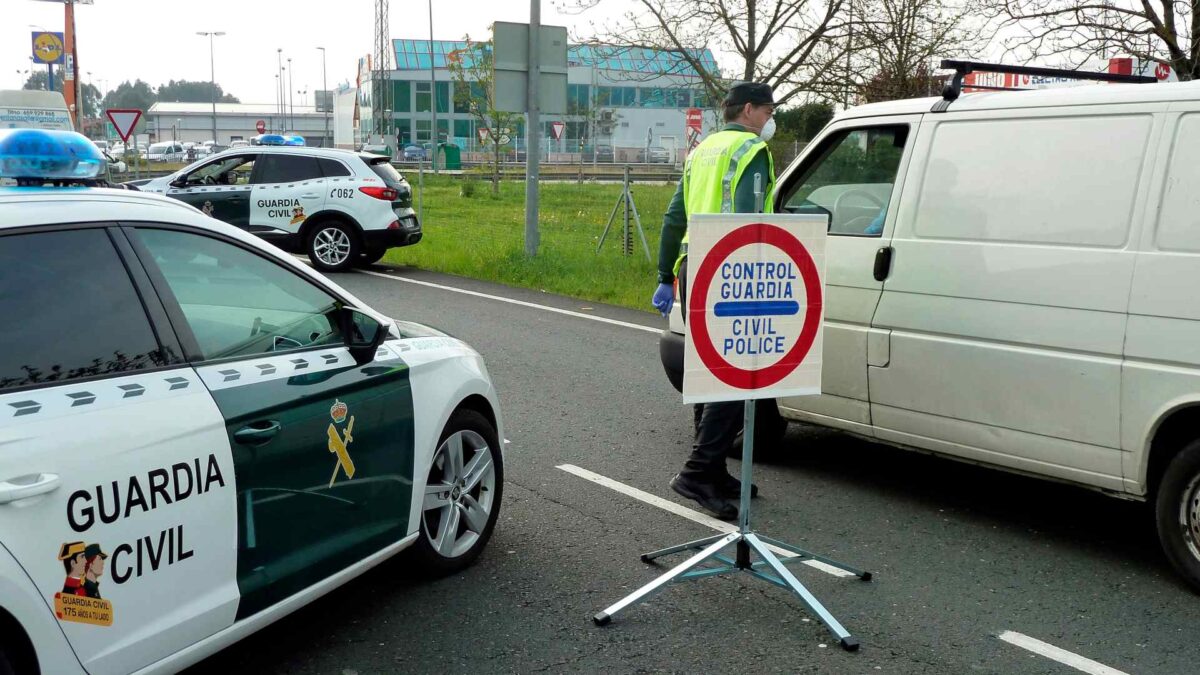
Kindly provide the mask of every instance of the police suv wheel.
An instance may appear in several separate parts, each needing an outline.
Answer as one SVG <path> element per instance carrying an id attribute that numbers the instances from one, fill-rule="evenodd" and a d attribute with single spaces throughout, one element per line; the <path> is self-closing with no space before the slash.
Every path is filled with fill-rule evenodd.
<path id="1" fill-rule="evenodd" d="M 1169 560 L 1176 569 L 1192 586 L 1194 590 L 1200 591 L 1200 439 L 1189 444 L 1170 461 L 1163 475 L 1156 498 L 1156 521 L 1161 544 Z"/>
<path id="2" fill-rule="evenodd" d="M 412 557 L 421 568 L 435 575 L 449 574 L 466 568 L 477 558 L 491 537 L 500 508 L 503 489 L 503 464 L 501 448 L 496 432 L 488 421 L 477 411 L 460 409 L 451 416 L 440 438 L 431 466 L 425 490 L 419 537 L 410 550 Z"/>
<path id="3" fill-rule="evenodd" d="M 354 265 L 361 252 L 361 245 L 357 234 L 352 227 L 338 220 L 328 220 L 317 225 L 309 233 L 307 241 L 307 253 L 315 267 L 324 272 L 338 272 L 347 270 Z"/>
<path id="4" fill-rule="evenodd" d="M 16 671 L 12 664 L 12 663 L 3 650 L 0 650 L 0 675 L 16 675 Z"/>

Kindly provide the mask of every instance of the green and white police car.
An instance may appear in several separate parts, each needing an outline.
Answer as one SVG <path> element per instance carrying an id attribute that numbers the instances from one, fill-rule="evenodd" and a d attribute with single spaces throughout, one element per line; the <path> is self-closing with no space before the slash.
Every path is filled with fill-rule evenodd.
<path id="1" fill-rule="evenodd" d="M 344 271 L 355 265 L 368 265 L 381 259 L 388 249 L 415 244 L 422 238 L 422 228 L 412 207 L 411 187 L 386 157 L 337 149 L 304 147 L 301 137 L 269 134 L 257 137 L 259 145 L 227 150 L 192 164 L 170 175 L 135 183 L 138 190 L 166 195 L 191 204 L 212 217 L 243 229 L 293 253 L 306 253 L 317 268 L 326 272 Z"/>
<path id="2" fill-rule="evenodd" d="M 88 186 L 105 160 L 85 138 L 72 132 L 0 131 L 0 174 L 20 186 L 0 188 L 0 313 L 9 318 L 0 334 L 0 673 L 160 673 L 177 671 L 310 602 L 404 549 L 426 568 L 443 573 L 462 569 L 480 554 L 495 526 L 503 491 L 502 421 L 496 393 L 481 356 L 465 343 L 427 327 L 383 317 L 309 267 L 241 230 L 164 196 Z"/>

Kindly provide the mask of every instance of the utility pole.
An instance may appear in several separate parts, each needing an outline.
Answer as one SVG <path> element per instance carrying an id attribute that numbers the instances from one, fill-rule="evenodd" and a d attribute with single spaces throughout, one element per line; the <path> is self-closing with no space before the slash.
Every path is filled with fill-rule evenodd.
<path id="1" fill-rule="evenodd" d="M 430 33 L 429 42 L 430 74 L 431 105 L 432 121 L 431 126 L 433 142 L 432 147 L 432 158 L 431 163 L 434 173 L 438 174 L 438 165 L 437 160 L 439 139 L 437 121 L 436 69 L 434 64 L 432 0 L 428 0 Z"/>
<path id="2" fill-rule="evenodd" d="M 289 124 L 289 131 L 295 131 L 294 106 L 294 97 L 292 93 L 294 91 L 293 80 L 294 70 L 292 66 L 292 60 L 289 56 L 287 60 L 288 90 Z"/>
<path id="3" fill-rule="evenodd" d="M 324 135 L 322 143 L 323 148 L 329 140 L 329 116 L 332 105 L 331 95 L 327 87 L 326 50 L 324 47 L 317 47 L 322 53 L 322 63 L 323 69 L 322 88 L 324 92 L 325 102 L 324 118 L 325 126 Z"/>
<path id="4" fill-rule="evenodd" d="M 285 126 L 283 115 L 283 107 L 284 101 L 283 96 L 284 76 L 283 78 L 282 52 L 282 48 L 277 48 L 277 95 L 279 103 L 277 111 L 280 118 L 280 127 Z"/>
<path id="5" fill-rule="evenodd" d="M 219 143 L 217 136 L 217 117 L 215 105 L 215 71 L 214 48 L 214 38 L 217 36 L 222 36 L 226 33 L 219 31 L 204 32 L 200 31 L 197 35 L 210 37 L 210 96 L 212 108 L 212 138 L 214 143 Z"/>
<path id="6" fill-rule="evenodd" d="M 526 132 L 526 152 L 527 156 L 526 193 L 525 251 L 527 256 L 532 257 L 536 256 L 539 243 L 538 216 L 539 212 L 539 184 L 540 124 L 538 82 L 540 78 L 540 0 L 531 0 L 528 51 L 529 55 L 528 72 L 528 122 Z"/>

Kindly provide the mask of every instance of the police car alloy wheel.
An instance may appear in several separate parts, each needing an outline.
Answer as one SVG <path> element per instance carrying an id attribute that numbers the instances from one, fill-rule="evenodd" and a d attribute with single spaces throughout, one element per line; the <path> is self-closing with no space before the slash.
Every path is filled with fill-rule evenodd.
<path id="1" fill-rule="evenodd" d="M 1159 537 L 1165 553 L 1172 564 L 1196 590 L 1200 591 L 1200 439 L 1187 445 L 1172 458 L 1163 474 L 1156 497 L 1156 518 Z"/>
<path id="2" fill-rule="evenodd" d="M 477 411 L 461 409 L 452 416 L 443 432 L 430 469 L 422 510 L 421 537 L 410 550 L 418 565 L 434 574 L 452 573 L 470 565 L 481 552 L 492 534 L 500 507 L 503 485 L 503 462 L 497 435 L 489 422 Z"/>
<path id="3" fill-rule="evenodd" d="M 330 272 L 339 272 L 351 268 L 359 258 L 361 246 L 357 233 L 342 221 L 330 220 L 313 227 L 308 236 L 307 252 L 314 265 L 320 270 Z"/>

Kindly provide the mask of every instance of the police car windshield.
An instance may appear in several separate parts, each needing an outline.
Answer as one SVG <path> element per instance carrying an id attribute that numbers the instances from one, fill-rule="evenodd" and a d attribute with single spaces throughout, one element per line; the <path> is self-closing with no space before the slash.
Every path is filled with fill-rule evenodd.
<path id="1" fill-rule="evenodd" d="M 403 179 L 401 175 L 390 163 L 386 157 L 373 157 L 369 155 L 364 155 L 363 158 L 371 168 L 384 182 L 389 187 L 397 188 L 401 186 Z"/>

